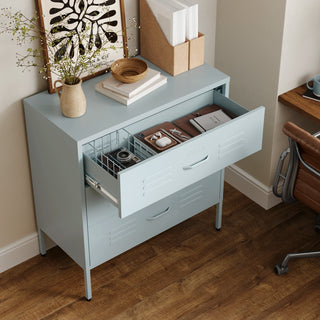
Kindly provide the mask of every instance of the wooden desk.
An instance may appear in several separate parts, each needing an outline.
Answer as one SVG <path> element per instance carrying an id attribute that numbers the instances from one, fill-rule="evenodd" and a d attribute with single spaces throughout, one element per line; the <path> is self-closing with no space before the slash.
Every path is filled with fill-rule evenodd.
<path id="1" fill-rule="evenodd" d="M 306 85 L 304 84 L 283 94 L 278 97 L 278 100 L 285 105 L 290 107 L 312 119 L 315 120 L 320 123 L 320 102 L 309 99 L 302 96 L 303 94 L 307 89 Z"/>

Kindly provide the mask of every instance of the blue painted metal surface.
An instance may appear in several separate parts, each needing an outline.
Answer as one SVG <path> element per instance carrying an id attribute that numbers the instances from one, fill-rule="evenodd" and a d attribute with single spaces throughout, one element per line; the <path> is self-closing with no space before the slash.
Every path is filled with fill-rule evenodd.
<path id="1" fill-rule="evenodd" d="M 226 98 L 229 91 L 229 77 L 210 66 L 204 65 L 174 77 L 163 72 L 168 78 L 168 84 L 127 107 L 112 100 L 94 91 L 95 84 L 110 75 L 103 75 L 85 82 L 83 87 L 87 100 L 87 112 L 82 118 L 72 119 L 63 117 L 60 110 L 58 96 L 42 92 L 24 100 L 30 159 L 37 221 L 39 232 L 41 252 L 45 253 L 43 233 L 47 234 L 73 259 L 84 269 L 86 293 L 87 300 L 92 298 L 90 275 L 91 269 L 118 254 L 188 218 L 212 205 L 217 204 L 216 227 L 221 228 L 223 189 L 223 179 L 224 167 L 261 149 L 264 112 L 264 108 L 260 107 L 250 112 L 236 103 Z M 178 146 L 151 157 L 137 165 L 120 172 L 118 178 L 108 177 L 108 173 L 89 159 L 83 163 L 83 153 L 86 149 L 85 145 L 98 138 L 124 128 L 133 134 L 159 123 L 172 120 L 212 103 L 220 104 L 239 116 L 231 121 Z M 89 174 L 114 196 L 113 204 L 85 185 L 84 173 Z M 159 175 L 167 178 L 161 180 L 157 189 L 153 183 Z M 213 90 L 221 86 L 222 95 Z M 151 68 L 159 69 L 150 63 Z"/>

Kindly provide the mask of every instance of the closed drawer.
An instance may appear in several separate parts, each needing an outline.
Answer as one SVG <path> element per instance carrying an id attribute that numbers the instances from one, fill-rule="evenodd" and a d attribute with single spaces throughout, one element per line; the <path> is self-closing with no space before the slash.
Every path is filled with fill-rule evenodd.
<path id="1" fill-rule="evenodd" d="M 102 263 L 166 230 L 217 203 L 219 198 L 220 174 L 216 173 L 158 202 L 123 219 L 120 218 L 117 212 L 117 208 L 112 205 L 110 201 L 106 200 L 101 196 L 90 188 L 86 188 L 87 210 L 89 241 L 90 263 L 92 268 Z"/>
<path id="2" fill-rule="evenodd" d="M 119 209 L 121 219 L 126 217 L 192 184 L 261 149 L 264 117 L 264 107 L 260 107 L 250 112 L 214 90 L 210 92 L 212 103 L 218 104 L 238 116 L 226 123 L 159 154 L 148 157 L 143 161 L 131 167 L 118 172 L 117 179 L 97 164 L 91 155 L 85 152 L 84 157 L 86 174 L 98 182 L 97 186 Z M 161 113 L 161 118 L 168 121 L 172 121 L 176 118 L 168 118 L 170 110 Z M 178 106 L 173 107 L 183 111 L 183 103 Z M 199 109 L 198 105 L 194 110 Z M 159 119 L 159 114 L 155 116 Z"/>

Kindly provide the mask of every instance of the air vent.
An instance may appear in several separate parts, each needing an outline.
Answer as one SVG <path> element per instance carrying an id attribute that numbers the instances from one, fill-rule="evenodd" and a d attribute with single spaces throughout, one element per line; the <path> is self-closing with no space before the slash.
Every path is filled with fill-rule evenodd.
<path id="1" fill-rule="evenodd" d="M 182 208 L 188 206 L 194 202 L 199 201 L 202 197 L 203 199 L 203 188 L 202 184 L 197 184 L 195 187 L 191 188 L 187 188 L 187 190 L 183 191 L 180 192 L 180 196 L 179 207 Z"/>
<path id="2" fill-rule="evenodd" d="M 246 149 L 246 145 L 244 137 L 244 132 L 242 131 L 243 132 L 238 132 L 236 135 L 230 136 L 226 139 L 223 140 L 223 142 L 219 143 L 218 152 L 218 157 L 219 159 L 223 159 L 227 157 L 231 154 L 233 154 L 239 151 L 239 152 L 243 153 Z"/>
<path id="3" fill-rule="evenodd" d="M 173 183 L 173 179 L 172 178 L 173 174 L 172 172 L 173 168 L 171 167 L 167 167 L 161 169 L 150 175 L 145 179 L 143 181 L 143 195 L 146 196 L 151 193 L 157 192 L 161 192 L 161 190 L 162 190 L 172 183 Z"/>

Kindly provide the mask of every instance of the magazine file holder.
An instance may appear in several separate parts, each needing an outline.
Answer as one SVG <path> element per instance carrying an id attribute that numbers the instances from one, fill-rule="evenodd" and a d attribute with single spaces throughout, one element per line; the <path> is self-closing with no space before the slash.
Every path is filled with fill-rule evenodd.
<path id="1" fill-rule="evenodd" d="M 147 0 L 140 0 L 140 52 L 141 56 L 145 58 L 165 71 L 174 76 L 189 70 L 189 42 L 187 41 L 181 44 L 172 47 L 168 42 L 150 8 L 146 1 Z"/>

